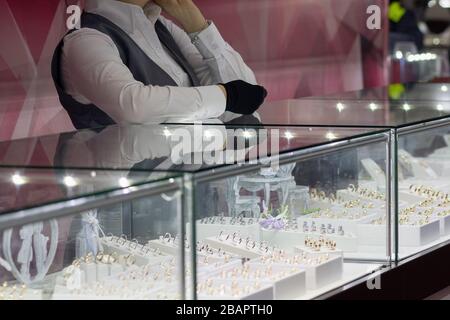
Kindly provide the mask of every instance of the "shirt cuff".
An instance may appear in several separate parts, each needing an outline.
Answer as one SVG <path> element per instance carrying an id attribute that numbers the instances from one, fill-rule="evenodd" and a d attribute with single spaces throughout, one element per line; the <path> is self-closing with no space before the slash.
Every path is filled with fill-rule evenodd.
<path id="1" fill-rule="evenodd" d="M 222 90 L 217 86 L 205 86 L 201 87 L 196 87 L 200 94 L 201 98 L 203 102 L 203 111 L 201 117 L 203 119 L 213 118 L 217 118 L 222 115 L 225 111 L 226 107 L 226 98 Z"/>
<path id="2" fill-rule="evenodd" d="M 194 33 L 189 34 L 192 42 L 200 52 L 204 59 L 211 59 L 220 56 L 226 47 L 226 43 L 222 37 L 219 31 L 213 22 L 209 22 L 209 26 L 205 29 L 200 32 Z"/>

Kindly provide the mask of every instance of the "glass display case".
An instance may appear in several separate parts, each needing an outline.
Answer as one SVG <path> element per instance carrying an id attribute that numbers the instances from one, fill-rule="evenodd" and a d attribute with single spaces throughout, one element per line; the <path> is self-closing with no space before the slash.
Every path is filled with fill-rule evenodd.
<path id="1" fill-rule="evenodd" d="M 393 250 L 391 215 L 393 196 L 390 185 L 391 161 L 390 131 L 383 129 L 328 127 L 285 127 L 238 125 L 234 123 L 225 125 L 185 125 L 110 127 L 100 130 L 82 130 L 77 132 L 0 144 L 0 150 L 4 150 L 0 166 L 64 170 L 76 169 L 85 172 L 128 172 L 127 177 L 151 176 L 168 172 L 182 177 L 183 201 L 181 219 L 178 198 L 174 200 L 178 209 L 160 206 L 158 202 L 139 201 L 130 212 L 141 212 L 142 220 L 132 223 L 141 233 L 111 232 L 115 235 L 123 233 L 128 237 L 119 238 L 106 235 L 108 241 L 131 241 L 130 247 L 150 246 L 165 255 L 180 257 L 184 263 L 184 281 L 185 297 L 191 299 L 305 299 L 328 297 L 356 280 L 366 277 L 390 264 Z M 183 297 L 167 287 L 168 292 L 142 298 Z M 142 274 L 137 271 L 131 275 L 141 279 Z M 154 284 L 152 272 L 148 286 Z M 42 157 L 42 150 L 47 150 L 47 157 Z"/>
<path id="2" fill-rule="evenodd" d="M 402 259 L 438 246 L 449 241 L 448 219 L 450 214 L 449 208 L 449 187 L 450 175 L 448 169 L 450 165 L 450 102 L 447 84 L 415 84 L 404 87 L 404 93 L 394 98 L 375 99 L 377 96 L 392 93 L 392 87 L 370 89 L 321 97 L 316 97 L 267 103 L 260 108 L 257 116 L 259 125 L 287 125 L 295 127 L 316 126 L 334 126 L 367 128 L 374 127 L 389 129 L 391 133 L 391 142 L 394 151 L 391 158 L 392 168 L 392 190 L 396 190 L 394 204 L 399 226 L 396 230 L 396 259 Z M 251 121 L 240 118 L 243 124 Z"/>
<path id="3" fill-rule="evenodd" d="M 184 250 L 162 251 L 150 241 L 155 239 L 166 238 L 165 234 L 183 234 L 179 227 L 183 225 L 182 202 L 182 182 L 180 177 L 174 174 L 153 172 L 151 175 L 126 171 L 59 169 L 5 167 L 0 169 L 0 300 L 85 299 L 179 299 L 185 297 L 185 273 L 183 260 Z M 174 240 L 184 245 L 184 238 L 179 238 Z"/>
<path id="4" fill-rule="evenodd" d="M 450 101 L 450 85 L 447 83 L 417 83 L 412 82 L 408 83 L 394 83 L 390 85 L 382 87 L 369 88 L 360 90 L 336 93 L 332 94 L 308 97 L 308 99 L 327 100 L 337 100 L 342 99 L 347 101 L 352 100 L 358 100 L 360 101 L 389 99 L 391 102 L 396 101 Z"/>

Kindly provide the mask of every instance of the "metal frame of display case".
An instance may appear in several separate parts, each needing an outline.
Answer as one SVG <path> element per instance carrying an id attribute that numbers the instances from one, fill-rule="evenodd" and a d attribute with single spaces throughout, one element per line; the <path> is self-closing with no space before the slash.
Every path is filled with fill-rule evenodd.
<path id="1" fill-rule="evenodd" d="M 93 195 L 82 196 L 69 200 L 62 200 L 57 202 L 0 214 L 0 231 L 14 227 L 64 217 L 93 209 L 117 204 L 146 197 L 160 195 L 166 193 L 170 193 L 183 192 L 183 177 L 174 175 L 170 177 L 161 179 L 154 181 L 142 182 L 136 185 L 132 185 L 128 187 Z M 184 259 L 185 253 L 183 249 L 185 242 L 184 237 L 180 237 L 180 246 L 179 255 L 180 257 L 179 272 L 181 298 L 184 299 L 186 295 L 186 273 L 184 270 Z M 179 222 L 181 226 L 185 226 L 185 216 L 181 208 L 180 220 Z M 183 202 L 184 193 L 179 195 Z M 45 170 L 49 168 L 40 168 L 36 170 Z M 88 171 L 81 169 L 80 171 Z"/>
<path id="2" fill-rule="evenodd" d="M 398 204 L 398 146 L 399 138 L 405 135 L 413 133 L 427 131 L 432 129 L 450 127 L 450 116 L 439 119 L 395 127 L 391 126 L 376 127 L 368 126 L 350 126 L 338 125 L 334 126 L 308 125 L 287 125 L 283 127 L 309 127 L 373 128 L 375 132 L 353 137 L 346 138 L 312 147 L 307 147 L 294 151 L 282 154 L 278 157 L 280 164 L 284 164 L 316 157 L 324 154 L 379 142 L 386 142 L 386 153 L 387 157 L 386 168 L 386 197 L 388 205 L 386 231 L 386 263 L 376 272 L 359 278 L 320 295 L 315 299 L 326 299 L 361 285 L 372 278 L 401 266 L 408 262 L 421 257 L 449 244 L 450 240 L 435 245 L 427 249 L 399 260 L 398 229 L 398 217 L 399 211 Z M 181 186 L 169 185 L 163 182 L 149 182 L 145 184 L 123 190 L 117 190 L 98 195 L 83 197 L 65 202 L 45 205 L 43 206 L 0 215 L 0 224 L 4 229 L 19 224 L 25 224 L 47 219 L 69 215 L 95 207 L 115 204 L 125 201 L 166 192 L 181 191 L 183 196 L 180 229 L 182 233 L 186 234 L 186 222 L 191 222 L 191 236 L 188 242 L 193 246 L 196 242 L 194 203 L 196 185 L 203 182 L 215 181 L 223 178 L 256 171 L 265 166 L 260 164 L 232 165 L 226 165 L 221 167 L 201 170 L 197 172 L 181 174 Z M 191 259 L 192 273 L 192 282 L 188 283 L 184 272 L 180 276 L 183 298 L 196 299 L 196 259 Z M 186 261 L 186 253 L 181 249 L 180 254 L 181 261 Z M 180 249 L 184 247 L 184 237 L 180 237 L 182 242 Z M 192 288 L 189 293 L 186 288 Z M 66 207 L 67 202 L 71 205 Z"/>
<path id="3" fill-rule="evenodd" d="M 277 156 L 280 165 L 313 158 L 333 152 L 369 145 L 375 143 L 386 142 L 386 159 L 392 159 L 393 147 L 391 131 L 385 129 L 381 129 L 367 134 L 367 135 L 344 138 L 339 141 L 327 143 L 319 146 L 309 147 L 295 151 L 288 152 Z M 265 159 L 258 159 L 259 164 L 239 165 L 229 165 L 214 169 L 206 169 L 202 171 L 194 173 L 185 173 L 184 178 L 186 203 L 185 211 L 188 215 L 187 219 L 190 223 L 191 227 L 190 234 L 190 245 L 195 247 L 196 241 L 196 227 L 195 206 L 194 204 L 196 185 L 205 182 L 210 182 L 233 176 L 255 172 L 264 166 L 261 162 L 273 158 L 269 156 Z M 384 270 L 392 264 L 392 246 L 393 242 L 392 233 L 392 214 L 393 210 L 392 205 L 394 200 L 391 175 L 394 170 L 391 161 L 386 161 L 386 201 L 388 205 L 386 221 L 386 260 L 369 260 L 372 262 L 382 263 L 380 269 Z M 190 296 L 193 300 L 197 300 L 196 286 L 197 282 L 196 253 L 194 253 L 194 259 L 192 259 L 191 264 L 193 278 L 192 279 Z M 338 292 L 354 286 L 363 281 L 367 281 L 373 274 L 368 274 L 344 285 L 332 290 L 331 292 Z M 313 299 L 326 299 L 330 294 L 330 292 L 325 292 Z M 355 262 L 368 262 L 368 260 L 351 260 Z"/>
<path id="4" fill-rule="evenodd" d="M 255 172 L 266 165 L 259 162 L 258 164 L 228 165 L 190 172 L 174 172 L 174 178 L 181 179 L 181 187 L 165 185 L 168 179 L 162 181 L 160 186 L 156 187 L 154 182 L 150 181 L 139 186 L 108 192 L 104 194 L 83 197 L 59 203 L 49 204 L 6 214 L 0 217 L 0 224 L 3 229 L 13 225 L 30 223 L 77 213 L 84 210 L 100 206 L 111 205 L 139 198 L 178 190 L 182 191 L 182 216 L 179 229 L 183 234 L 187 234 L 186 229 L 187 222 L 191 222 L 191 236 L 188 240 L 192 248 L 196 242 L 195 237 L 195 211 L 194 204 L 196 184 L 208 181 L 212 181 L 245 173 Z M 313 146 L 299 147 L 297 151 L 289 151 L 276 156 L 280 165 L 301 160 L 305 160 L 338 151 L 369 145 L 375 143 L 384 143 L 386 159 L 390 159 L 392 148 L 389 130 L 378 128 L 374 128 L 364 133 L 360 133 L 341 138 L 334 141 L 324 141 Z M 182 298 L 196 299 L 196 259 L 191 259 L 192 275 L 192 281 L 188 282 L 185 272 L 180 276 L 182 294 Z M 370 261 L 380 264 L 380 268 L 384 268 L 392 262 L 392 252 L 390 248 L 392 241 L 391 233 L 392 227 L 391 207 L 386 212 L 388 222 L 386 226 L 386 258 L 374 259 Z M 187 254 L 183 249 L 185 242 L 184 237 L 180 237 L 181 242 L 179 255 L 182 262 L 186 263 Z M 54 169 L 53 167 L 39 166 L 22 166 L 0 165 L 5 168 L 13 168 Z M 353 281 L 369 278 L 369 274 L 346 281 L 345 285 L 341 285 L 340 289 L 350 286 Z M 388 204 L 392 202 L 392 193 L 389 183 L 390 179 L 386 179 L 386 185 Z M 388 176 L 391 171 L 391 162 L 386 161 L 386 172 Z M 68 167 L 63 169 L 74 169 L 82 171 L 90 170 L 95 168 L 72 168 Z M 95 169 L 99 171 L 109 171 L 109 168 Z M 274 159 L 269 156 L 260 160 Z M 142 169 L 136 171 L 150 172 Z M 192 288 L 190 293 L 187 288 Z M 118 168 L 119 171 L 126 170 Z"/>
<path id="5" fill-rule="evenodd" d="M 445 118 L 404 126 L 401 126 L 397 128 L 391 128 L 393 144 L 394 148 L 393 160 L 396 165 L 395 169 L 392 176 L 394 177 L 395 204 L 395 208 L 394 213 L 396 222 L 398 221 L 399 208 L 398 189 L 398 146 L 399 138 L 407 135 L 412 133 L 423 132 L 434 129 L 448 127 L 450 130 L 450 115 Z M 398 264 L 402 261 L 408 259 L 412 258 L 415 256 L 420 257 L 423 252 L 430 252 L 444 245 L 450 244 L 450 240 L 445 241 L 432 247 L 425 250 L 400 259 L 399 257 L 398 238 L 398 224 L 399 223 L 395 223 L 395 233 L 394 231 L 395 239 L 395 251 L 395 263 Z"/>

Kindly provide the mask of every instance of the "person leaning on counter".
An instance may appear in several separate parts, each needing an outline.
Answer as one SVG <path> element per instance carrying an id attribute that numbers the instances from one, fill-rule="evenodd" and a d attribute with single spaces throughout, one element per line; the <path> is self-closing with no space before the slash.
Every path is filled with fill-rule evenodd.
<path id="1" fill-rule="evenodd" d="M 267 91 L 256 83 L 255 75 L 235 50 L 224 41 L 214 23 L 206 20 L 192 0 L 86 0 L 85 9 L 81 17 L 80 29 L 70 31 L 56 48 L 52 63 L 52 74 L 61 103 L 68 113 L 75 127 L 79 129 L 109 125 L 115 123 L 124 124 L 159 123 L 171 120 L 198 120 L 219 117 L 226 111 L 238 114 L 253 114 L 267 97 Z M 163 17 L 162 12 L 174 18 L 182 27 Z"/>

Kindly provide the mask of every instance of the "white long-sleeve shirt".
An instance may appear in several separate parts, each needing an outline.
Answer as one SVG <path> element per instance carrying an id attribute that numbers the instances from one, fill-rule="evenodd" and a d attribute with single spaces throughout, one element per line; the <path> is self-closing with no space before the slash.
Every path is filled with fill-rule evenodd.
<path id="1" fill-rule="evenodd" d="M 80 103 L 87 104 L 92 103 L 108 114 L 116 123 L 123 124 L 157 123 L 184 120 L 199 120 L 218 117 L 225 112 L 226 99 L 222 91 L 216 84 L 240 79 L 256 85 L 254 73 L 244 62 L 240 55 L 224 41 L 212 21 L 207 28 L 199 33 L 189 35 L 173 23 L 161 16 L 161 8 L 151 1 L 145 8 L 115 0 L 87 0 L 85 11 L 103 16 L 117 25 L 127 33 L 136 44 L 176 82 L 179 87 L 146 85 L 134 79 L 132 73 L 122 61 L 118 50 L 111 38 L 102 32 L 88 28 L 83 28 L 72 33 L 65 37 L 61 63 L 63 84 L 67 93 Z M 201 83 L 202 87 L 193 87 L 188 76 L 166 50 L 159 40 L 154 26 L 158 18 L 166 26 L 195 72 Z"/>

